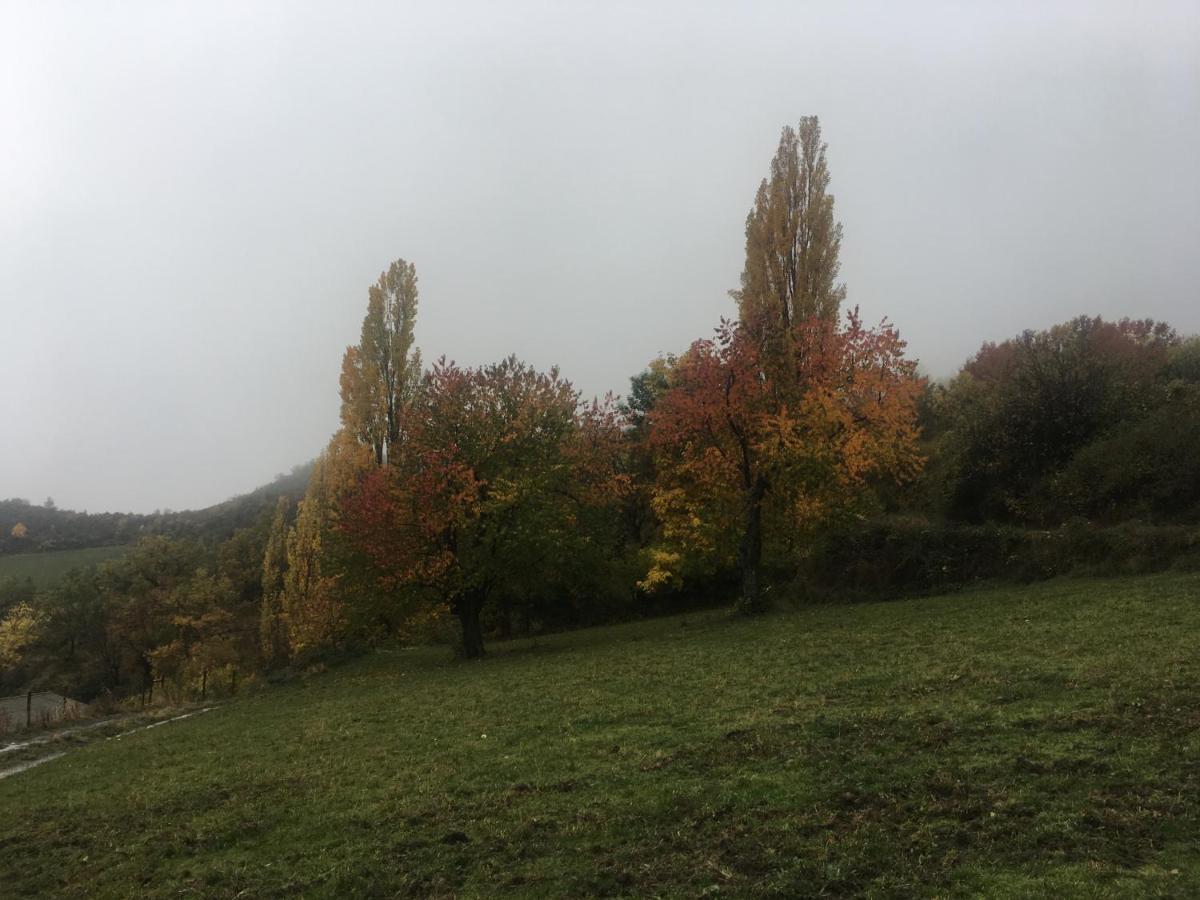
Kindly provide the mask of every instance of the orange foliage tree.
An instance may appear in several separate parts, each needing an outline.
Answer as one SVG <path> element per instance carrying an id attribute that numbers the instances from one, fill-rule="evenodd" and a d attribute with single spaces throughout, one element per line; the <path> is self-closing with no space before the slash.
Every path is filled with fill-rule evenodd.
<path id="1" fill-rule="evenodd" d="M 649 589 L 677 580 L 688 560 L 730 564 L 735 542 L 741 577 L 741 607 L 755 613 L 764 607 L 759 577 L 765 531 L 792 536 L 846 507 L 873 476 L 909 477 L 918 470 L 916 404 L 922 385 L 896 331 L 885 324 L 875 329 L 864 328 L 855 312 L 842 327 L 816 316 L 792 324 L 788 357 L 764 359 L 763 342 L 748 328 L 724 321 L 713 339 L 698 341 L 673 365 L 669 387 L 649 413 L 650 440 L 656 455 L 656 481 L 652 503 L 661 523 L 661 540 L 652 550 L 651 565 L 642 586 Z"/>
<path id="2" fill-rule="evenodd" d="M 578 514 L 584 507 L 610 502 L 626 488 L 626 478 L 616 473 L 613 463 L 621 437 L 620 421 L 611 399 L 580 408 L 576 390 L 555 371 L 540 373 L 512 357 L 498 364 L 470 370 L 440 360 L 426 376 L 409 417 L 409 432 L 402 458 L 391 457 L 392 465 L 369 472 L 347 501 L 344 528 L 375 565 L 386 588 L 409 601 L 413 616 L 442 605 L 460 620 L 463 654 L 472 659 L 484 654 L 481 614 L 487 601 L 530 570 L 572 551 Z"/>

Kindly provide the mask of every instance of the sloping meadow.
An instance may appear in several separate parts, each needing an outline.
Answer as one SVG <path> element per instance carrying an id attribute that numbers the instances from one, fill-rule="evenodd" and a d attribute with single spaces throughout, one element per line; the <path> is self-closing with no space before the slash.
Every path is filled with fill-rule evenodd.
<path id="1" fill-rule="evenodd" d="M 397 650 L 239 698 L 201 717 L 74 751 L 0 784 L 0 882 L 5 896 L 411 897 L 494 896 L 1200 896 L 1200 690 L 1197 686 L 1200 576 L 1173 574 L 1110 580 L 1081 579 L 888 603 L 814 607 L 748 622 L 720 613 L 662 619 L 497 646 L 479 663 L 456 662 L 440 649 Z"/>

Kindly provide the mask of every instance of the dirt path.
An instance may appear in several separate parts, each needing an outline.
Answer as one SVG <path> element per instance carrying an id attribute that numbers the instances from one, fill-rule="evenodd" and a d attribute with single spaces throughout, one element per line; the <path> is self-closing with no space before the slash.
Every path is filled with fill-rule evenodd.
<path id="1" fill-rule="evenodd" d="M 0 779 L 8 777 L 35 767 L 41 764 L 65 756 L 67 751 L 60 751 L 55 753 L 19 764 L 6 769 L 0 770 Z"/>
<path id="2" fill-rule="evenodd" d="M 66 736 L 99 728 L 135 717 L 135 713 L 127 716 L 106 719 L 84 725 L 59 730 L 33 738 L 27 740 L 10 743 L 0 748 L 0 754 L 8 753 L 51 742 Z"/>
<path id="3" fill-rule="evenodd" d="M 5 753 L 45 744 L 68 735 L 89 731 L 103 726 L 116 724 L 122 719 L 109 719 L 100 722 L 56 732 L 51 735 L 45 735 L 22 742 L 10 744 L 0 749 L 0 753 Z M 119 740 L 125 736 L 189 718 L 210 711 L 216 707 L 210 706 L 133 728 L 105 738 L 105 740 Z M 27 760 L 7 768 L 0 770 L 0 780 L 20 773 L 65 755 L 71 750 L 61 750 L 31 760 Z"/>

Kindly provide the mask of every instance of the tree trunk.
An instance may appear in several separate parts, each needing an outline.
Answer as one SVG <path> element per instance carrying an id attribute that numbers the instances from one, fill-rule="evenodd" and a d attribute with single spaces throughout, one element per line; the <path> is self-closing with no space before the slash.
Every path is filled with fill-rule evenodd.
<path id="1" fill-rule="evenodd" d="M 484 594 L 480 591 L 472 591 L 460 597 L 456 604 L 456 611 L 460 620 L 462 635 L 463 655 L 468 659 L 478 659 L 484 655 L 484 651 L 481 622 L 481 613 L 483 605 Z"/>
<path id="2" fill-rule="evenodd" d="M 143 706 L 153 701 L 153 687 L 154 681 L 153 668 L 148 659 L 144 656 L 139 656 L 138 662 L 141 669 L 142 681 Z"/>
<path id="3" fill-rule="evenodd" d="M 397 632 L 397 628 L 389 616 L 382 612 L 377 614 L 377 619 L 385 634 L 389 638 L 394 637 Z"/>
<path id="4" fill-rule="evenodd" d="M 759 573 L 762 551 L 762 502 L 766 487 L 765 481 L 759 477 L 753 484 L 746 496 L 745 527 L 739 551 L 739 562 L 741 570 L 742 587 L 739 610 L 748 615 L 756 615 L 765 611 L 759 578 Z"/>

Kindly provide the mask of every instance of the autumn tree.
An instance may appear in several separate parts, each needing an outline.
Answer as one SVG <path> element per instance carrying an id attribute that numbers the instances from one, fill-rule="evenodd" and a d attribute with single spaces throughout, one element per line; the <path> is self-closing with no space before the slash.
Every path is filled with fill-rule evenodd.
<path id="1" fill-rule="evenodd" d="M 629 391 L 620 407 L 626 423 L 623 459 L 630 476 L 630 489 L 623 501 L 623 516 L 626 539 L 633 545 L 634 552 L 644 551 L 652 539 L 658 524 L 653 509 L 653 490 L 656 480 L 655 473 L 654 450 L 650 441 L 651 434 L 649 417 L 660 397 L 671 387 L 673 370 L 678 360 L 672 355 L 661 355 L 651 361 L 644 370 L 630 379 Z"/>
<path id="2" fill-rule="evenodd" d="M 154 536 L 145 538 L 123 556 L 102 566 L 98 574 L 98 581 L 103 595 L 105 623 L 111 648 L 114 682 L 125 679 L 127 673 L 135 675 L 142 690 L 151 688 L 155 675 L 155 651 L 175 638 L 173 618 L 178 612 L 179 590 L 197 569 L 197 549 L 185 542 Z"/>
<path id="3" fill-rule="evenodd" d="M 368 304 L 358 344 L 345 349 L 340 380 L 341 426 L 318 461 L 286 539 L 280 540 L 278 518 L 263 561 L 263 590 L 260 640 L 267 660 L 305 653 L 342 641 L 353 618 L 361 622 L 370 612 L 356 607 L 375 606 L 369 596 L 354 596 L 356 608 L 350 609 L 350 576 L 360 575 L 339 543 L 340 500 L 355 487 L 366 467 L 397 463 L 406 434 L 408 413 L 421 379 L 421 361 L 413 339 L 419 292 L 415 266 L 401 259 L 393 262 L 368 291 Z"/>
<path id="4" fill-rule="evenodd" d="M 336 577 L 324 571 L 323 541 L 328 532 L 330 511 L 325 476 L 325 459 L 321 457 L 314 467 L 306 493 L 298 505 L 295 521 L 288 533 L 286 541 L 286 565 L 283 575 L 280 602 L 283 619 L 286 626 L 286 642 L 292 653 L 298 654 L 333 644 L 340 630 L 344 607 L 336 592 Z"/>
<path id="5" fill-rule="evenodd" d="M 106 661 L 112 649 L 106 630 L 105 607 L 95 570 L 75 570 L 68 573 L 51 587 L 39 593 L 36 600 L 43 624 L 40 639 L 40 668 L 46 680 L 72 696 L 93 696 L 105 684 L 108 668 Z"/>
<path id="6" fill-rule="evenodd" d="M 669 385 L 647 416 L 657 457 L 653 505 L 662 527 L 643 586 L 651 588 L 676 580 L 690 559 L 733 563 L 730 534 L 738 535 L 736 561 L 741 574 L 741 607 L 753 613 L 763 608 L 760 568 L 767 534 L 794 535 L 845 508 L 873 476 L 907 477 L 917 471 L 916 406 L 922 386 L 894 328 L 864 329 L 855 311 L 843 326 L 838 317 L 846 289 L 838 282 L 841 227 L 835 220 L 819 120 L 805 116 L 796 128 L 784 127 L 768 178 L 762 181 L 746 225 L 745 261 L 740 289 L 730 292 L 738 304 L 739 322 L 723 322 L 714 339 L 696 342 L 671 370 Z"/>
<path id="7" fill-rule="evenodd" d="M 259 644 L 264 663 L 268 668 L 287 658 L 287 624 L 283 616 L 284 587 L 287 558 L 287 517 L 291 501 L 286 497 L 280 497 L 277 502 L 262 561 L 261 582 L 262 592 L 259 625 Z"/>
<path id="8" fill-rule="evenodd" d="M 359 345 L 348 347 L 344 355 L 341 378 L 341 425 L 360 442 L 372 448 L 377 466 L 389 460 L 391 449 L 401 440 L 404 428 L 404 411 L 421 376 L 420 354 L 413 346 L 418 293 L 415 265 L 401 259 L 392 263 L 368 291 L 368 309 L 363 321 Z"/>
<path id="9" fill-rule="evenodd" d="M 94 568 L 75 570 L 41 591 L 11 590 L 0 584 L 0 621 L 11 597 L 34 611 L 38 625 L 34 640 L 23 647 L 20 669 L 0 667 L 0 687 L 42 683 L 87 700 L 107 690 L 125 693 L 131 688 L 147 691 L 165 679 L 179 690 L 202 689 L 206 672 L 250 668 L 257 662 L 263 550 L 267 528 L 258 525 L 241 529 L 217 545 L 153 536 L 145 537 L 125 553 Z"/>
<path id="10" fill-rule="evenodd" d="M 336 645 L 344 635 L 348 598 L 342 588 L 344 572 L 332 552 L 331 544 L 339 534 L 343 500 L 357 485 L 362 474 L 371 464 L 370 449 L 354 440 L 346 429 L 336 433 L 315 463 L 306 492 L 299 504 L 286 540 L 286 560 L 281 597 L 282 617 L 286 624 L 287 642 L 293 656 Z"/>
<path id="11" fill-rule="evenodd" d="M 238 636 L 238 657 L 247 665 L 255 665 L 261 656 L 260 637 L 262 598 L 262 567 L 272 519 L 268 510 L 264 510 L 254 526 L 239 529 L 215 548 L 214 558 L 210 561 L 212 570 L 216 575 L 228 581 L 232 592 L 230 599 L 231 609 L 236 615 Z"/>
<path id="12" fill-rule="evenodd" d="M 915 411 L 921 384 L 894 328 L 865 329 L 854 313 L 844 328 L 818 316 L 791 323 L 789 370 L 779 375 L 779 358 L 766 367 L 759 338 L 741 325 L 723 322 L 714 339 L 696 342 L 675 364 L 670 386 L 650 412 L 651 440 L 658 453 L 653 503 L 663 528 L 644 586 L 651 589 L 675 580 L 689 557 L 737 564 L 741 573 L 741 608 L 752 613 L 764 609 L 760 571 L 765 538 L 804 530 L 843 509 L 874 475 L 907 477 L 917 470 Z M 776 377 L 786 379 L 788 391 L 777 390 Z M 735 561 L 729 536 L 737 534 Z"/>
<path id="13" fill-rule="evenodd" d="M 842 227 L 834 218 L 834 197 L 828 192 L 829 176 L 818 117 L 802 117 L 797 127 L 785 126 L 767 178 L 761 182 L 745 226 L 745 259 L 740 288 L 730 293 L 736 299 L 740 320 L 768 354 L 765 364 L 786 351 L 792 332 L 814 316 L 824 321 L 836 321 L 846 290 L 838 281 Z M 790 366 L 783 364 L 777 377 L 787 372 Z"/>
<path id="14" fill-rule="evenodd" d="M 171 597 L 169 623 L 171 627 L 169 637 L 148 653 L 156 674 L 165 681 L 169 679 L 178 692 L 192 682 L 205 691 L 210 673 L 223 669 L 235 669 L 245 659 L 242 624 L 239 619 L 235 586 L 228 577 L 199 568 L 188 579 L 177 586 Z"/>
<path id="15" fill-rule="evenodd" d="M 351 500 L 345 526 L 374 562 L 388 586 L 403 592 L 415 612 L 432 604 L 445 604 L 459 620 L 464 656 L 475 659 L 484 653 L 481 615 L 487 602 L 531 572 L 571 555 L 580 509 L 610 501 L 626 483 L 609 465 L 614 445 L 621 439 L 618 417 L 611 401 L 579 409 L 577 393 L 555 370 L 542 374 L 511 357 L 500 364 L 469 370 L 441 360 L 427 375 L 414 413 L 403 463 L 370 474 Z"/>
<path id="16" fill-rule="evenodd" d="M 1007 341 L 983 344 L 939 399 L 939 452 L 945 461 L 944 503 L 952 517 L 975 521 L 993 519 L 1052 524 L 1055 515 L 1044 508 L 1047 496 L 1056 492 L 1056 477 L 1083 448 L 1121 427 L 1141 419 L 1167 401 L 1181 339 L 1169 325 L 1151 320 L 1106 321 L 1098 317 L 1082 316 L 1044 330 L 1028 330 Z M 1084 485 L 1084 493 L 1099 485 Z"/>
<path id="17" fill-rule="evenodd" d="M 354 488 L 366 467 L 398 463 L 407 427 L 408 408 L 412 405 L 421 375 L 420 355 L 413 343 L 418 297 L 415 265 L 397 259 L 370 289 L 359 344 L 345 349 L 340 380 L 341 426 L 313 469 L 307 489 L 282 546 L 274 528 L 263 562 L 263 605 L 259 636 L 267 659 L 279 659 L 284 654 L 305 654 L 343 640 L 349 619 L 346 559 L 337 552 L 341 499 Z"/>
<path id="18" fill-rule="evenodd" d="M 232 685 L 236 680 L 236 673 L 256 666 L 261 656 L 259 644 L 262 603 L 262 563 L 267 536 L 265 522 L 239 529 L 215 547 L 197 546 L 196 568 L 175 588 L 170 597 L 170 636 L 151 653 L 153 666 L 161 683 L 178 691 L 196 691 L 204 695 L 213 675 L 223 673 L 223 682 Z"/>
<path id="19" fill-rule="evenodd" d="M 43 619 L 37 608 L 32 603 L 22 602 L 9 609 L 0 620 L 0 671 L 16 668 L 22 663 L 27 652 L 37 641 L 43 626 Z"/>

